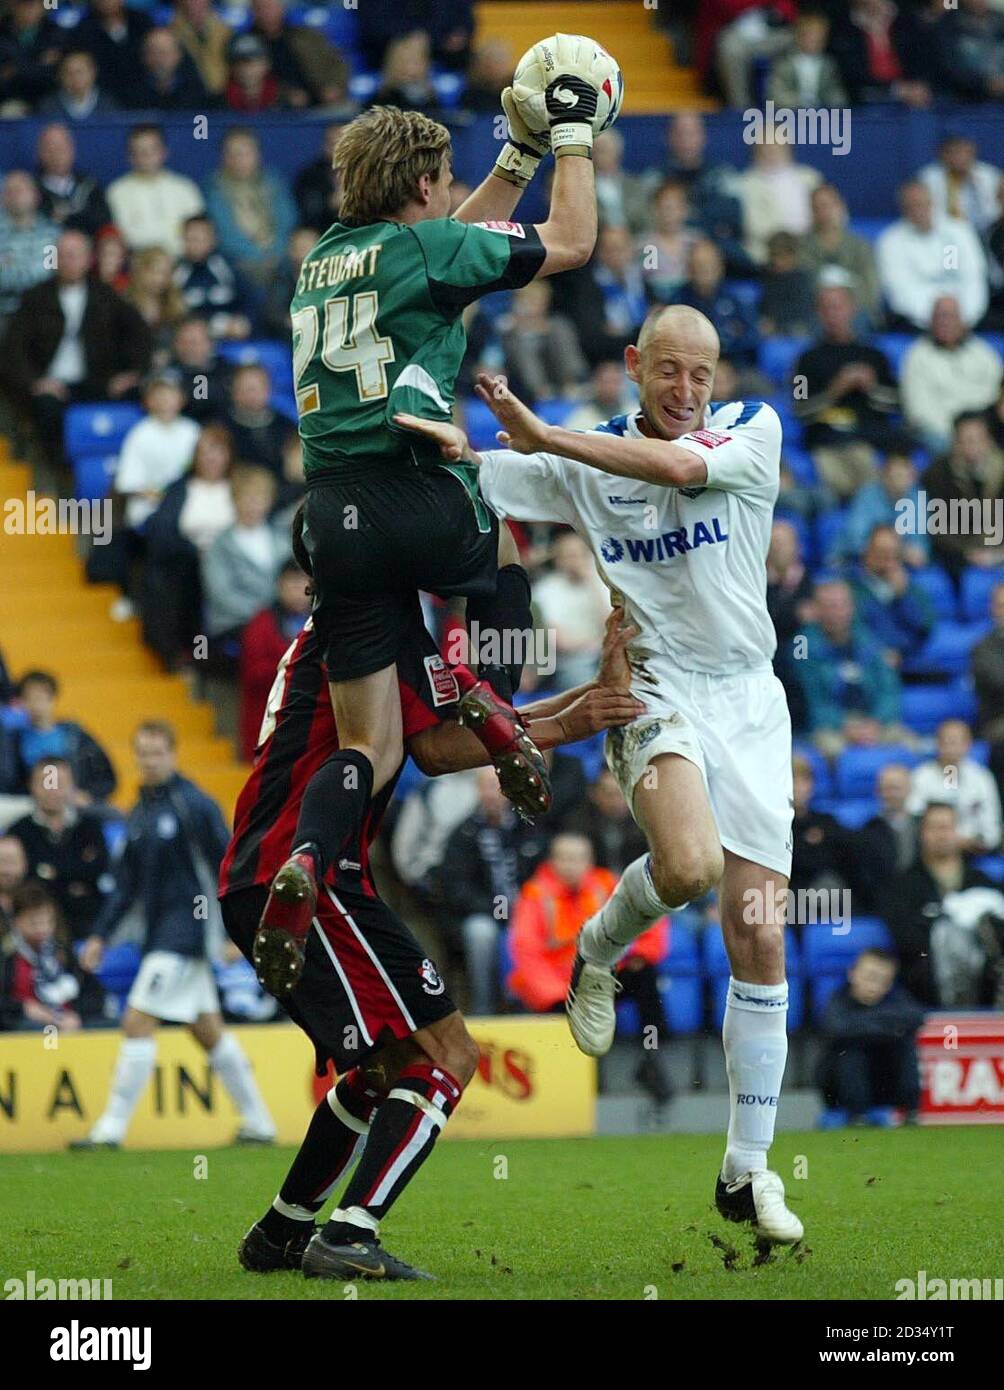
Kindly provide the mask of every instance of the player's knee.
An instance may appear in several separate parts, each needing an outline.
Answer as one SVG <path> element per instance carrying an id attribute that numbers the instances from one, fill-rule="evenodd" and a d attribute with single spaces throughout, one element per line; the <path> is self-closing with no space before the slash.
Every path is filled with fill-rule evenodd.
<path id="1" fill-rule="evenodd" d="M 661 901 L 671 907 L 699 899 L 718 883 L 724 870 L 724 861 L 720 846 L 694 846 L 677 848 L 672 856 L 664 859 L 653 858 L 652 865 L 653 884 Z"/>

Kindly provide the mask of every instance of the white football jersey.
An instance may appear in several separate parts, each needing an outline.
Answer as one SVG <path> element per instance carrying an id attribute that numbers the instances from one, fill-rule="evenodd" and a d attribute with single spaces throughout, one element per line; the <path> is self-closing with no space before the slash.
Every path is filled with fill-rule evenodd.
<path id="1" fill-rule="evenodd" d="M 633 665 L 660 653 L 680 670 L 722 675 L 769 668 L 777 642 L 766 604 L 766 560 L 778 487 L 782 430 L 776 411 L 760 400 L 710 404 L 703 427 L 673 442 L 704 459 L 709 477 L 704 486 L 676 488 L 625 478 L 549 453 L 526 455 L 500 450 L 483 453 L 479 477 L 482 495 L 501 517 L 569 524 L 589 542 L 603 580 L 642 632 L 630 648 Z M 637 413 L 615 417 L 595 432 L 641 438 Z"/>

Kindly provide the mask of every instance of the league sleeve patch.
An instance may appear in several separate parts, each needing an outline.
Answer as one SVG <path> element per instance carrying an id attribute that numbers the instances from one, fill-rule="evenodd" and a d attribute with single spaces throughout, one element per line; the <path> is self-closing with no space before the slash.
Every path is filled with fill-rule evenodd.
<path id="1" fill-rule="evenodd" d="M 732 436 L 725 433 L 705 429 L 701 429 L 696 431 L 692 431 L 688 437 L 700 443 L 708 448 L 714 448 L 731 441 Z M 679 443 L 683 445 L 682 439 Z"/>
<path id="2" fill-rule="evenodd" d="M 440 655 L 432 654 L 424 657 L 424 664 L 430 687 L 434 709 L 459 701 L 459 687 L 455 676 Z"/>
<path id="3" fill-rule="evenodd" d="M 524 226 L 514 222 L 499 220 L 492 220 L 473 224 L 486 230 L 518 238 L 525 239 L 526 233 Z"/>

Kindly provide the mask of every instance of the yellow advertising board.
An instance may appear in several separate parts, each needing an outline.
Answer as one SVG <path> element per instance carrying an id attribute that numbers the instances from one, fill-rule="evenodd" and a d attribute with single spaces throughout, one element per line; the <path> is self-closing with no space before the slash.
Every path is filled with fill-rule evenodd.
<path id="1" fill-rule="evenodd" d="M 501 1138 L 590 1135 L 594 1130 L 596 1079 L 594 1062 L 577 1051 L 563 1019 L 494 1017 L 467 1021 L 481 1051 L 481 1064 L 446 1132 L 453 1138 Z M 60 1150 L 71 1140 L 85 1135 L 104 1107 L 122 1034 L 104 1030 L 54 1038 L 38 1033 L 0 1033 L 0 1153 Z M 158 1033 L 157 1066 L 134 1116 L 125 1147 L 140 1149 L 200 1148 L 229 1144 L 238 1128 L 238 1114 L 217 1076 L 210 1069 L 203 1051 L 183 1028 L 163 1028 Z M 283 1144 L 300 1143 L 313 1109 L 331 1082 L 314 1076 L 312 1048 L 303 1034 L 290 1023 L 233 1028 L 248 1055 Z"/>

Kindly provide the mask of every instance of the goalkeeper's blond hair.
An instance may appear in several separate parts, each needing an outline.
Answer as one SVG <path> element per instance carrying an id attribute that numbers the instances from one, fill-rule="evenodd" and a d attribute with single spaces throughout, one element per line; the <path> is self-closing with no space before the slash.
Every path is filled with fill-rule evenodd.
<path id="1" fill-rule="evenodd" d="M 339 178 L 340 196 L 340 221 L 365 224 L 396 215 L 416 196 L 418 180 L 425 173 L 439 179 L 443 157 L 451 148 L 450 134 L 442 124 L 417 111 L 403 111 L 393 106 L 374 106 L 350 122 L 339 139 L 333 157 L 333 167 Z"/>

